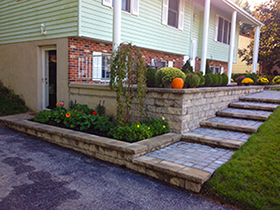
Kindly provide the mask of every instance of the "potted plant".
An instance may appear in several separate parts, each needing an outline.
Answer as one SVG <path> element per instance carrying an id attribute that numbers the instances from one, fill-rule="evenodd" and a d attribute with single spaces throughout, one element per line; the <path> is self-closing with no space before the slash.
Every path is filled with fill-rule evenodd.
<path id="1" fill-rule="evenodd" d="M 258 78 L 256 82 L 257 82 L 257 84 L 261 85 L 265 85 L 269 84 L 269 80 L 268 79 L 264 77 L 259 77 L 261 78 Z"/>

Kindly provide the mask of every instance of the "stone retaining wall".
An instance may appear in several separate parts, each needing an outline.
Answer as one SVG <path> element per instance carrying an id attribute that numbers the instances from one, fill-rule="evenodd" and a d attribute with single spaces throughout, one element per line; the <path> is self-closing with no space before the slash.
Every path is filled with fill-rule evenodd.
<path id="1" fill-rule="evenodd" d="M 170 132 L 180 133 L 184 133 L 199 127 L 200 121 L 214 117 L 216 112 L 221 110 L 227 108 L 228 104 L 235 101 L 238 101 L 239 97 L 263 91 L 265 86 L 229 86 L 227 87 L 199 88 L 177 90 L 179 89 L 157 88 L 147 88 L 146 102 L 147 108 L 147 113 L 150 117 L 154 117 L 160 119 L 164 116 L 169 123 L 170 127 Z M 110 114 L 116 113 L 116 93 L 107 86 L 103 85 L 85 84 L 70 84 L 70 100 L 78 100 L 78 102 L 88 104 L 90 108 L 94 108 L 99 102 L 99 100 L 106 100 L 105 105 Z M 132 106 L 132 111 L 136 119 L 139 115 L 138 111 L 139 109 L 138 104 L 135 102 Z"/>

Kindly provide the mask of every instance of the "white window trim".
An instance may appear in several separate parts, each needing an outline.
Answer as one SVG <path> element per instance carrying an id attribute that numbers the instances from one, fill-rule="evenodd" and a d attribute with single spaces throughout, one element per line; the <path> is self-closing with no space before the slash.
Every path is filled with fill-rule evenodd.
<path id="1" fill-rule="evenodd" d="M 103 82 L 110 81 L 110 78 L 102 78 L 102 64 L 103 66 L 102 59 L 103 57 L 101 55 L 106 55 L 109 53 L 104 53 L 96 51 L 93 51 L 93 55 L 99 55 L 101 56 L 99 57 L 92 57 L 92 63 L 93 61 L 92 70 L 92 81 L 101 81 Z M 97 68 L 97 72 L 96 70 Z"/>
<path id="2" fill-rule="evenodd" d="M 215 71 L 217 67 L 219 70 L 218 74 L 219 73 L 221 73 L 221 67 L 219 66 L 210 66 L 210 68 L 212 72 L 212 73 L 216 74 L 216 72 L 214 73 L 211 68 L 214 68 Z"/>
<path id="3" fill-rule="evenodd" d="M 168 27 L 182 31 L 184 27 L 184 14 L 185 4 L 185 0 L 179 0 L 178 18 L 178 27 L 176 27 L 168 25 L 168 16 L 169 0 L 162 0 L 162 24 Z"/>
<path id="4" fill-rule="evenodd" d="M 130 14 L 137 16 L 139 16 L 139 8 L 140 0 L 130 0 L 130 12 L 123 10 L 122 11 L 123 13 Z M 111 7 L 109 8 L 113 9 L 113 0 L 102 0 L 102 4 L 107 7 Z"/>
<path id="5" fill-rule="evenodd" d="M 223 20 L 227 20 L 229 24 L 228 25 L 228 33 L 230 36 L 230 32 L 231 28 L 230 30 L 231 21 L 229 19 L 222 17 L 224 16 L 216 15 L 216 26 L 215 30 L 216 28 L 215 33 L 215 41 L 218 43 L 228 46 L 230 45 L 230 40 L 228 40 L 228 44 L 223 42 L 218 41 L 218 32 L 219 24 L 219 20 L 220 16 Z M 224 33 L 223 33 L 222 34 L 222 38 L 223 40 Z M 222 33 L 223 31 L 224 32 L 224 28 L 223 27 Z M 222 26 L 224 27 L 224 25 Z"/>

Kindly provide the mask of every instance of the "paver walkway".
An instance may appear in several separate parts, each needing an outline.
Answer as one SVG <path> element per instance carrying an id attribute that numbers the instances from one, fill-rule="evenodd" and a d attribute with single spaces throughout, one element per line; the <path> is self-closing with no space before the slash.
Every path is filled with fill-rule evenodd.
<path id="1" fill-rule="evenodd" d="M 258 127 L 262 125 L 267 118 L 280 103 L 280 92 L 272 91 L 264 91 L 264 92 L 253 94 L 242 98 L 242 102 L 234 102 L 228 106 L 233 108 L 228 108 L 217 113 L 220 117 L 215 117 L 202 122 L 201 123 L 202 127 L 194 130 L 187 133 L 183 134 L 183 140 L 167 147 L 147 154 L 142 157 L 143 161 L 145 161 L 144 157 L 155 158 L 151 161 L 159 160 L 169 162 L 170 167 L 172 167 L 172 163 L 178 167 L 181 165 L 213 174 L 217 168 L 226 163 L 234 153 L 234 149 L 240 148 L 249 138 L 252 132 L 257 131 Z"/>

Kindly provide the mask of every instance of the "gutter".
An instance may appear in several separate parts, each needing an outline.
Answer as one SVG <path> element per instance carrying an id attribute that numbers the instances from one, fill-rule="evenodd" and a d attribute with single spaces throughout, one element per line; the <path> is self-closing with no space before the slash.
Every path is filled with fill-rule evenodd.
<path id="1" fill-rule="evenodd" d="M 261 27 L 265 26 L 264 25 L 264 24 L 255 18 L 239 6 L 235 3 L 229 0 L 223 0 L 224 4 L 225 3 L 229 6 L 235 10 L 239 13 L 246 17 L 248 19 L 255 23 L 257 25 Z"/>

